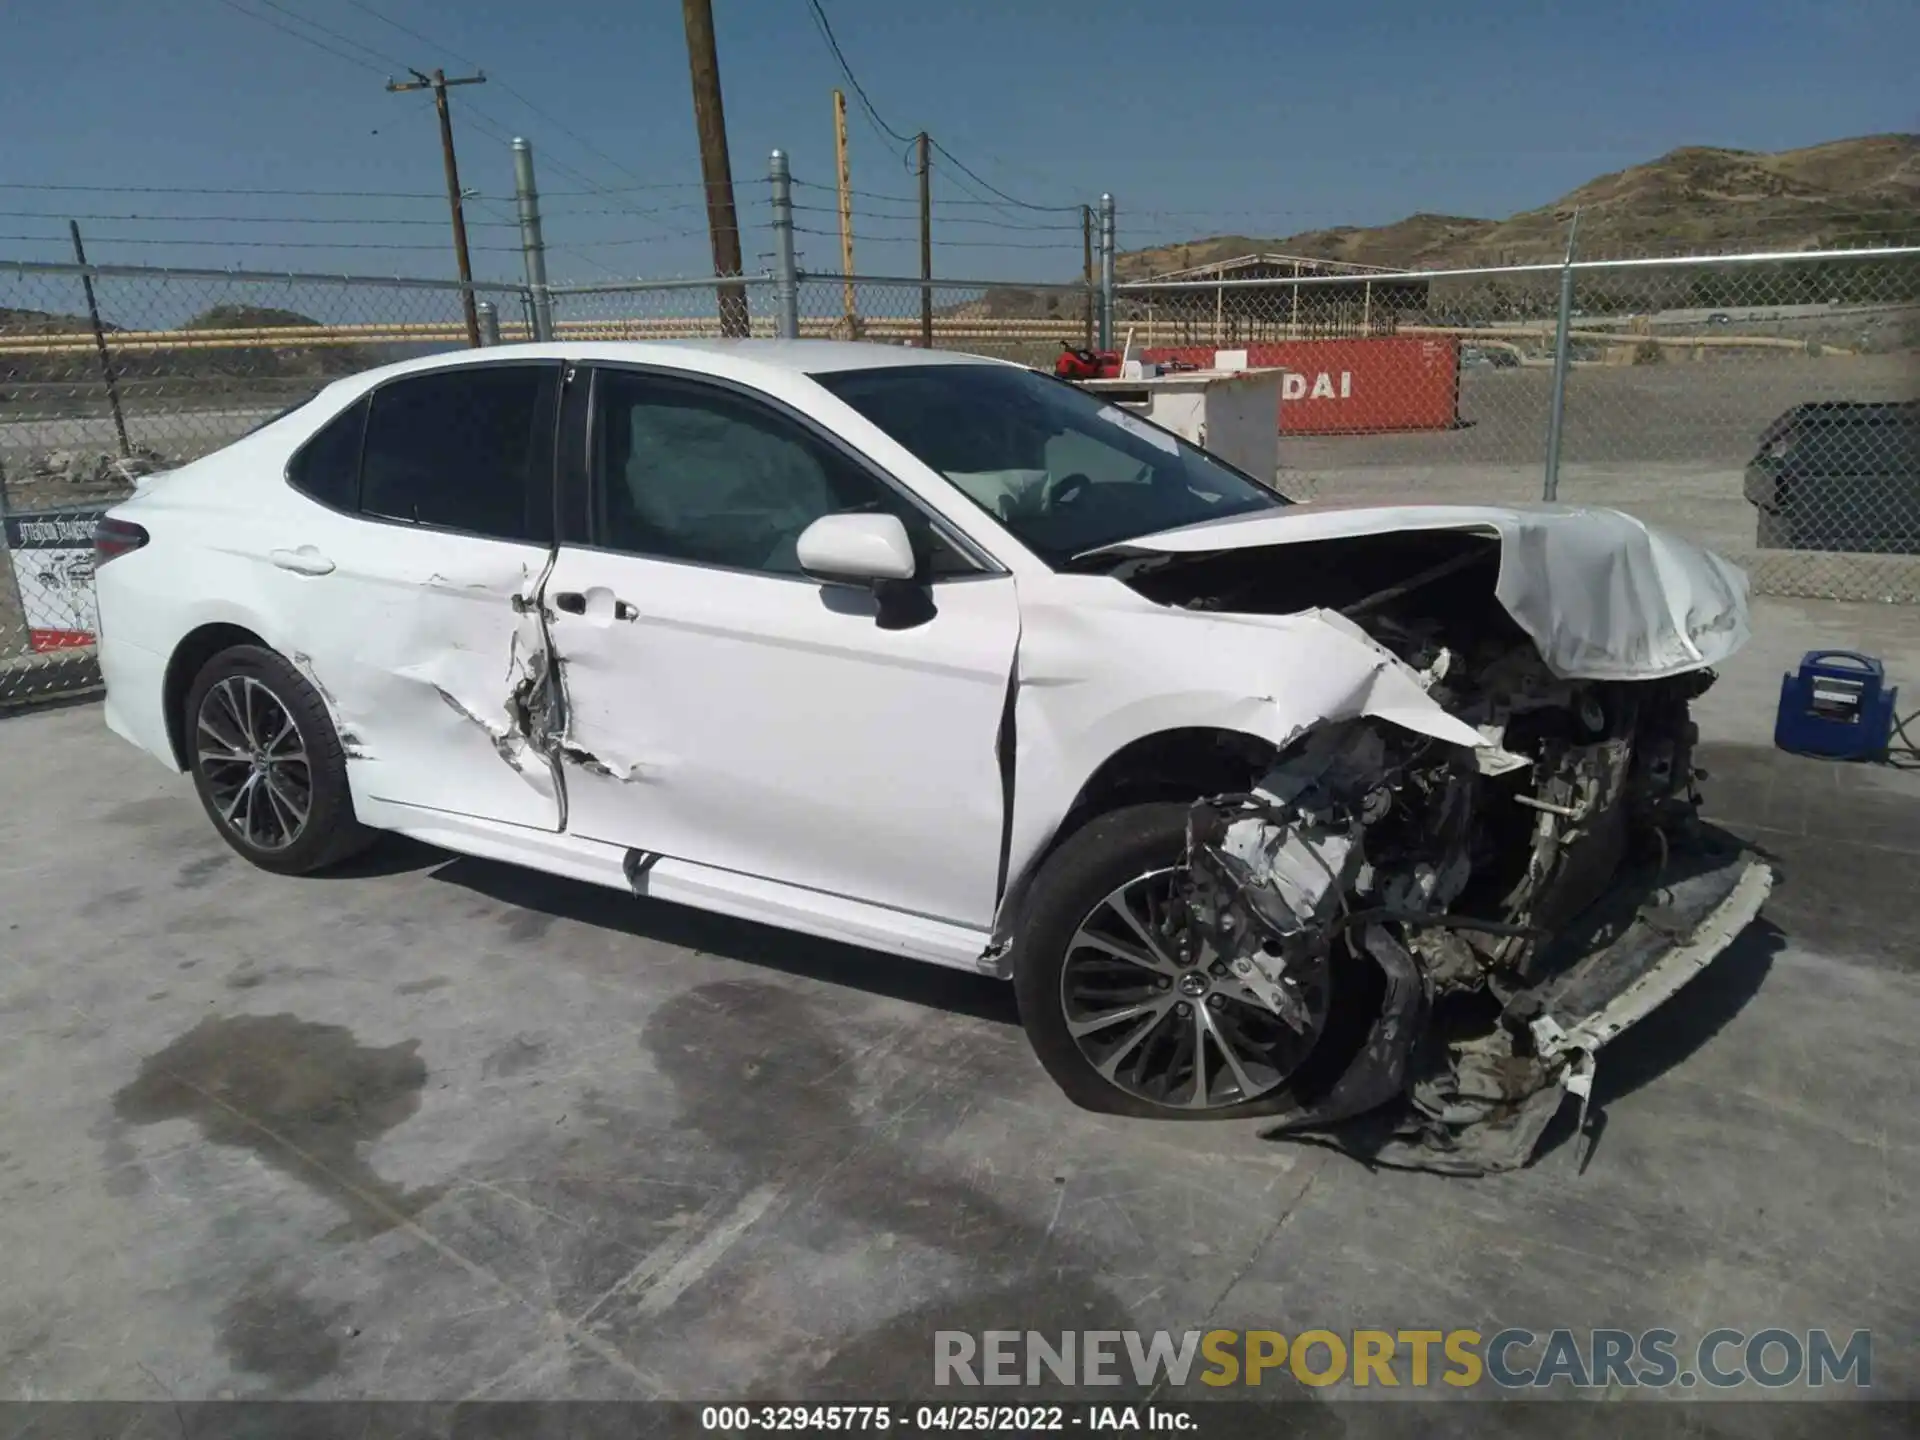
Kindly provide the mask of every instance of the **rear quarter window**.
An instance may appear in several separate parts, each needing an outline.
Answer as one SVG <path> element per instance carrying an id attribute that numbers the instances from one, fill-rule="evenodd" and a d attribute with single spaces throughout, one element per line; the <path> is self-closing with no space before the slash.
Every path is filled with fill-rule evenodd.
<path id="1" fill-rule="evenodd" d="M 309 439 L 294 456 L 287 468 L 288 482 L 300 493 L 338 510 L 350 512 L 358 509 L 359 468 L 371 396 L 363 396 Z"/>

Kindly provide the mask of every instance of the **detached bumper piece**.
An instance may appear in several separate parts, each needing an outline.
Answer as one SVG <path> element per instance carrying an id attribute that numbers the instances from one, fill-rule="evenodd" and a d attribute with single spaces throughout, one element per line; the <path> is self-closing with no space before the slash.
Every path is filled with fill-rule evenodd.
<path id="1" fill-rule="evenodd" d="M 1381 933 L 1366 947 L 1387 974 L 1390 1000 L 1348 1070 L 1319 1104 L 1284 1121 L 1266 1135 L 1330 1145 L 1376 1165 L 1467 1175 L 1513 1170 L 1526 1164 L 1569 1094 L 1580 1100 L 1582 1136 L 1601 1049 L 1668 1000 L 1724 950 L 1758 914 L 1774 883 L 1770 867 L 1747 851 L 1678 852 L 1657 872 L 1626 876 L 1537 959 L 1531 983 L 1505 992 L 1495 1025 L 1455 1028 L 1418 1013 L 1431 1007 L 1417 988 L 1409 995 L 1410 968 L 1396 963 L 1398 945 Z M 1419 1018 L 1431 1019 L 1408 1067 L 1401 1038 Z"/>

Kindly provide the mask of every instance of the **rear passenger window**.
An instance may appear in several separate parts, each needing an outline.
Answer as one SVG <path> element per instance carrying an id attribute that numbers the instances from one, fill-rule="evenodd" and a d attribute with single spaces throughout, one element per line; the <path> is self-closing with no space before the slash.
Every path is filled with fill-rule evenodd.
<path id="1" fill-rule="evenodd" d="M 295 489 L 324 504 L 347 512 L 358 508 L 358 477 L 362 440 L 370 404 L 364 396 L 309 439 L 288 466 L 288 479 Z"/>
<path id="2" fill-rule="evenodd" d="M 373 394 L 361 464 L 360 511 L 369 515 L 505 539 L 548 543 L 552 540 L 554 414 L 558 366 L 488 365 L 458 368 L 400 379 L 383 386 Z"/>

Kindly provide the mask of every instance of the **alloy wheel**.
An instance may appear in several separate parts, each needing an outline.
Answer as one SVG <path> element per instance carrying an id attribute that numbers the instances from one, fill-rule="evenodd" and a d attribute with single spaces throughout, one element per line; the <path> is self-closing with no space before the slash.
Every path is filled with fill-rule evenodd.
<path id="1" fill-rule="evenodd" d="M 1286 982 L 1295 985 L 1309 1024 L 1298 1031 L 1260 1002 L 1202 937 L 1184 934 L 1186 921 L 1179 895 L 1180 870 L 1170 867 L 1143 874 L 1112 891 L 1085 917 L 1069 942 L 1061 974 L 1061 1001 L 1067 1028 L 1084 1058 L 1113 1086 L 1152 1104 L 1193 1111 L 1215 1110 L 1256 1100 L 1281 1086 L 1311 1051 L 1327 1014 L 1327 989 L 1324 963 Z"/>
<path id="2" fill-rule="evenodd" d="M 196 756 L 219 820 L 254 850 L 284 851 L 305 832 L 312 806 L 313 774 L 304 740 L 288 707 L 268 686 L 248 675 L 231 675 L 215 683 L 203 697 L 196 720 Z"/>

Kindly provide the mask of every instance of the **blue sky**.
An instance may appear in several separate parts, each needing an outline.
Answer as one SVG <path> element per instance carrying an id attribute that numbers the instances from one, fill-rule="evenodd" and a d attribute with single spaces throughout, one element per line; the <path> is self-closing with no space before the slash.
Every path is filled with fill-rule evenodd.
<path id="1" fill-rule="evenodd" d="M 1378 224 L 1421 210 L 1496 216 L 1544 203 L 1589 178 L 1691 143 L 1771 150 L 1864 133 L 1920 129 L 1920 7 L 1909 0 L 1711 0 L 1566 6 L 1390 0 L 1372 4 L 1138 0 L 820 0 L 876 108 L 896 131 L 927 130 L 994 187 L 1036 204 L 1072 206 L 1110 189 L 1118 199 L 1122 246 L 1221 232 L 1275 235 L 1336 223 Z M 440 159 L 429 97 L 384 92 L 392 61 L 457 73 L 476 61 L 494 81 L 454 92 L 463 181 L 487 197 L 470 212 L 481 276 L 514 275 L 507 135 L 524 133 L 536 145 L 556 278 L 706 273 L 708 263 L 679 4 L 655 0 L 0 0 L 0 235 L 49 238 L 0 241 L 0 258 L 66 258 L 65 216 L 81 215 L 96 261 L 451 275 Z M 832 182 L 831 90 L 840 78 L 803 0 L 714 0 L 733 160 L 751 270 L 764 263 L 767 151 L 785 147 L 801 181 Z M 952 277 L 1063 278 L 1079 267 L 1079 232 L 1073 215 L 981 206 L 979 186 L 936 163 L 936 270 Z M 908 273 L 917 262 L 909 207 L 863 199 L 858 258 L 862 272 Z M 855 188 L 910 197 L 914 180 L 854 103 L 850 120 Z M 113 193 L 11 188 L 29 185 L 361 192 L 340 197 Z M 833 232 L 830 190 L 801 188 L 802 225 Z M 802 234 L 803 263 L 837 269 L 837 239 Z M 352 61 L 293 38 L 300 16 L 336 33 L 303 32 Z M 134 244 L 113 236 L 192 239 L 202 244 Z"/>

